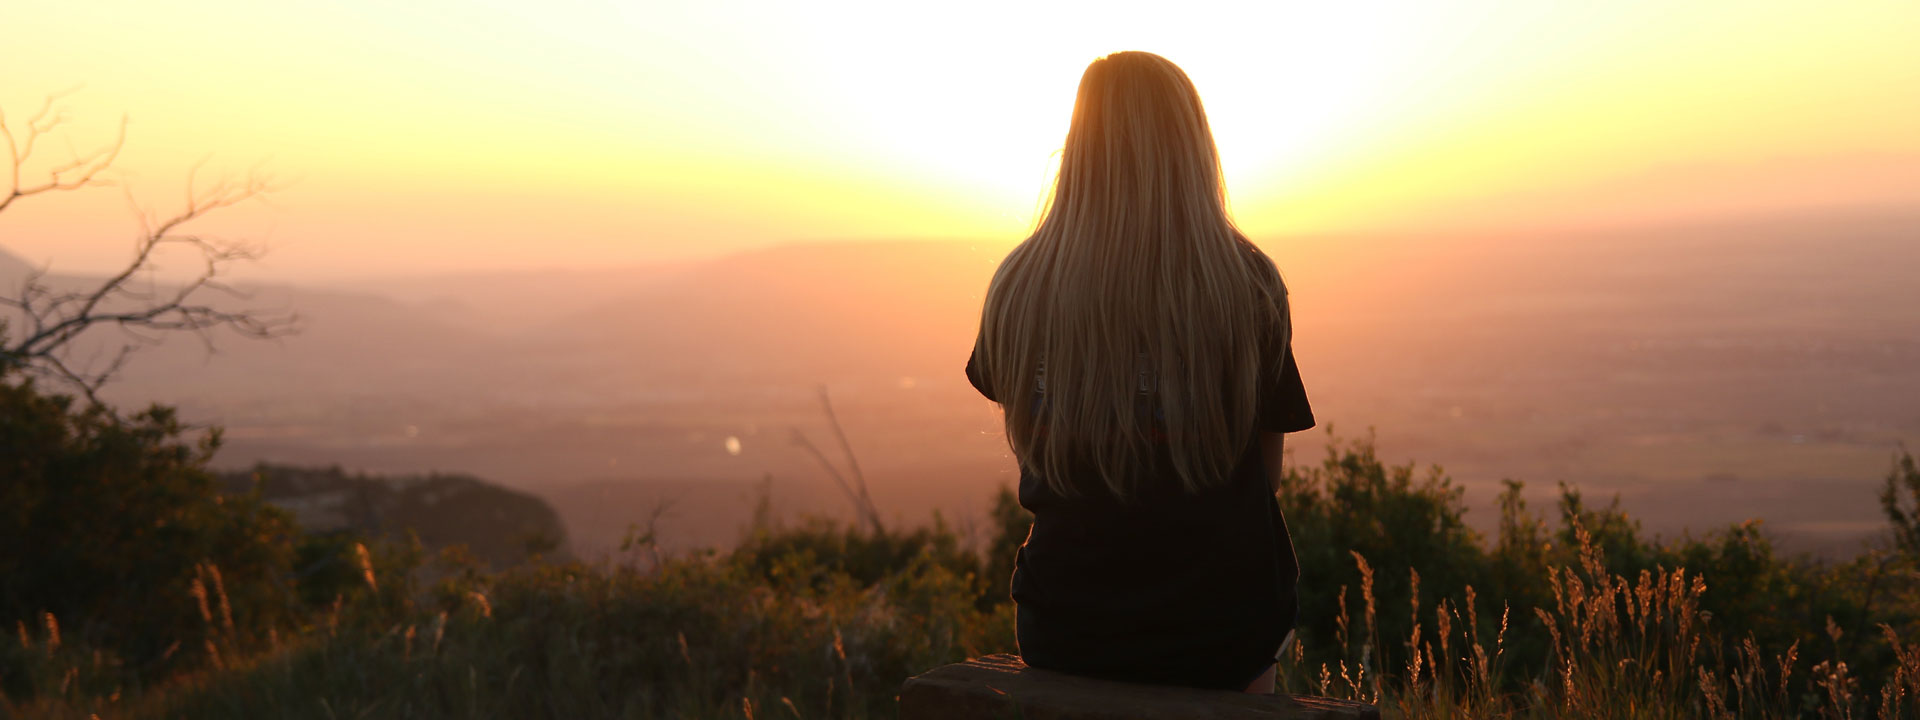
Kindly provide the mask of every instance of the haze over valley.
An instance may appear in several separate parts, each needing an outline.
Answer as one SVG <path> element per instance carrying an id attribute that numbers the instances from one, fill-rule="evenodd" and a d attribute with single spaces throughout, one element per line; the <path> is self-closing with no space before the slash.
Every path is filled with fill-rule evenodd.
<path id="1" fill-rule="evenodd" d="M 883 516 L 922 523 L 936 510 L 963 529 L 977 522 L 994 488 L 1016 480 L 993 405 L 973 393 L 961 373 L 988 277 L 1011 243 L 901 241 L 792 244 L 658 266 L 418 277 L 317 286 L 256 286 L 246 306 L 297 311 L 304 332 L 270 343 L 217 335 L 212 356 L 190 337 L 172 337 L 138 355 L 106 394 L 110 403 L 173 403 L 191 421 L 225 428 L 216 466 L 237 470 L 261 461 L 399 473 L 439 470 L 467 473 L 546 497 L 562 515 L 576 555 L 604 557 L 632 524 L 663 508 L 659 531 L 669 549 L 728 544 L 736 538 L 764 481 L 780 515 L 848 515 L 848 504 L 796 431 L 845 468 L 819 399 L 825 386 Z M 1321 428 L 1289 438 L 1294 462 L 1317 462 L 1328 439 L 1375 434 L 1387 460 L 1441 464 L 1482 511 L 1506 477 L 1526 481 L 1534 509 L 1549 512 L 1557 481 L 1602 500 L 1614 494 L 1649 530 L 1670 536 L 1757 517 L 1792 549 L 1847 553 L 1882 523 L 1873 497 L 1897 445 L 1920 436 L 1920 211 L 1879 208 L 1570 233 L 1471 237 L 1346 236 L 1262 240 L 1288 278 L 1296 325 L 1296 352 Z M 17 278 L 20 262 L 0 256 L 0 278 Z"/>

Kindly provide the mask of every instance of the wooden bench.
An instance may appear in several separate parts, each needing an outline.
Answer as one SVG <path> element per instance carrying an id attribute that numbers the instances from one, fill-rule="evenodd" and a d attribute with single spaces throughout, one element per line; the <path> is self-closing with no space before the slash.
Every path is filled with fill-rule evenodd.
<path id="1" fill-rule="evenodd" d="M 1030 668 L 1017 655 L 995 654 L 933 669 L 905 681 L 899 699 L 900 720 L 984 720 L 1001 718 L 1027 720 L 1185 720 L 1198 719 L 1379 720 L 1378 709 L 1363 703 L 1310 696 L 1256 695 L 1235 692 L 1113 682 Z"/>

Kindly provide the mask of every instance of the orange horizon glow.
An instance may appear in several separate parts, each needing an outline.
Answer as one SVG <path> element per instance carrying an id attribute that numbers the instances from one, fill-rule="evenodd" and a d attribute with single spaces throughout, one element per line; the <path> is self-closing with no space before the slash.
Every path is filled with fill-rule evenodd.
<path id="1" fill-rule="evenodd" d="M 109 139 L 122 113 L 131 118 L 120 178 L 141 201 L 162 211 L 179 196 L 187 167 L 211 152 L 206 173 L 240 172 L 260 161 L 293 184 L 265 205 L 234 209 L 206 227 L 269 245 L 259 275 L 295 279 L 639 263 L 692 258 L 794 240 L 939 237 L 1011 242 L 1026 233 L 1045 194 L 1080 72 L 1092 57 L 1126 48 L 1158 52 L 1184 67 L 1200 89 L 1218 138 L 1237 219 L 1258 240 L 1353 232 L 1560 226 L 1830 206 L 1920 203 L 1920 15 L 1916 3 L 1647 3 L 1529 7 L 1493 3 L 1227 4 L 1170 11 L 1162 4 L 782 4 L 568 1 L 535 7 L 503 2 L 342 3 L 294 7 L 218 1 L 157 5 L 113 0 L 97 3 L 32 3 L 9 9 L 0 110 L 16 133 L 46 93 L 81 85 L 67 100 L 72 131 L 49 149 L 85 148 Z M 0 215 L 0 248 L 58 269 L 95 270 L 120 262 L 133 226 L 120 193 L 108 188 L 70 197 L 28 199 Z"/>

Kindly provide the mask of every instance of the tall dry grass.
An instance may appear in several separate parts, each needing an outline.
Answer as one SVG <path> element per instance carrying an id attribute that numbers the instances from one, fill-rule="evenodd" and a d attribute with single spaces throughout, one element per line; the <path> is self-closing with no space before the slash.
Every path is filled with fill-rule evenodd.
<path id="1" fill-rule="evenodd" d="M 939 664 L 1014 648 L 1012 608 L 950 528 L 881 531 L 815 521 L 794 527 L 761 526 L 736 550 L 665 557 L 636 546 L 636 562 L 623 565 L 546 564 L 485 573 L 450 552 L 430 561 L 414 546 L 348 544 L 351 581 L 286 625 L 251 622 L 226 595 L 233 578 L 209 562 L 195 568 L 184 592 L 199 618 L 166 652 L 197 657 L 196 669 L 150 684 L 69 630 L 87 619 L 43 615 L 14 622 L 16 642 L 0 643 L 0 673 L 28 689 L 0 696 L 0 717 L 574 718 L 578 717 L 891 718 L 900 681 Z M 1571 543 L 1518 524 L 1500 542 L 1526 573 L 1473 572 L 1455 554 L 1417 563 L 1389 552 L 1340 551 L 1354 582 L 1302 588 L 1331 598 L 1327 632 L 1303 632 L 1280 665 L 1287 691 L 1369 701 L 1397 718 L 1920 718 L 1920 643 L 1911 642 L 1915 572 L 1905 555 L 1879 555 L 1798 573 L 1790 584 L 1768 579 L 1786 567 L 1751 545 L 1752 526 L 1700 551 L 1648 553 L 1615 517 L 1593 534 L 1586 513 L 1570 512 Z M 1369 452 L 1330 457 L 1326 467 L 1375 484 L 1325 493 L 1324 514 L 1350 513 L 1355 499 L 1405 511 L 1408 473 L 1383 473 Z M 1794 607 L 1853 609 L 1811 622 L 1785 610 L 1758 634 L 1747 607 L 1783 607 L 1796 597 L 1766 597 L 1775 588 L 1818 593 L 1865 592 L 1845 603 L 1800 603 Z M 1644 558 L 1709 560 L 1636 568 L 1608 554 L 1622 546 Z M 1016 545 L 1025 523 L 1007 499 L 1000 534 Z M 1315 510 L 1289 506 L 1299 538 Z M 1437 522 L 1393 524 L 1387 531 L 1457 527 Z M 1394 547 L 1381 539 L 1353 535 L 1352 547 Z"/>
<path id="2" fill-rule="evenodd" d="M 1347 613 L 1349 587 L 1341 586 L 1335 639 L 1341 658 L 1308 666 L 1306 648 L 1297 642 L 1281 662 L 1281 680 L 1287 690 L 1375 703 L 1390 717 L 1419 719 L 1552 718 L 1683 719 L 1920 718 L 1920 645 L 1908 644 L 1886 623 L 1877 627 L 1897 657 L 1890 675 L 1877 689 L 1864 689 L 1843 660 L 1822 660 L 1802 674 L 1800 642 L 1766 653 L 1749 637 L 1738 640 L 1735 652 L 1726 653 L 1701 602 L 1709 591 L 1708 578 L 1681 568 L 1646 570 L 1631 578 L 1607 572 L 1603 553 L 1583 528 L 1576 527 L 1579 563 L 1548 568 L 1552 606 L 1531 609 L 1538 628 L 1548 636 L 1550 649 L 1545 666 L 1515 682 L 1503 683 L 1514 620 L 1512 607 L 1484 605 L 1470 584 L 1459 602 L 1444 596 L 1430 604 L 1420 601 L 1418 570 L 1410 570 L 1412 631 L 1404 638 L 1381 638 L 1373 586 L 1376 573 L 1363 555 L 1351 554 L 1360 574 L 1358 621 Z M 1406 663 L 1383 668 L 1378 647 L 1395 641 L 1408 650 Z M 1830 617 L 1822 634 L 1836 655 L 1843 650 L 1841 629 Z"/>
<path id="3" fill-rule="evenodd" d="M 866 583 L 816 554 L 835 538 L 797 538 L 821 528 L 811 524 L 729 554 L 704 553 L 627 566 L 539 565 L 465 578 L 444 568 L 405 564 L 403 551 L 355 547 L 361 581 L 289 636 L 228 622 L 218 570 L 203 567 L 189 590 L 204 621 L 196 637 L 182 638 L 181 652 L 205 652 L 211 662 L 154 687 L 112 686 L 113 673 L 92 671 L 101 658 L 60 643 L 56 621 L 46 617 L 44 628 L 21 628 L 10 662 L 34 654 L 36 692 L 29 699 L 0 698 L 0 717 L 99 718 L 185 717 L 198 718 L 583 718 L 892 717 L 899 682 L 928 667 L 1012 647 L 1011 606 L 980 607 L 977 577 L 953 571 L 931 545 L 918 552 L 874 551 L 871 537 L 861 550 L 899 565 Z M 908 533 L 892 541 L 910 543 L 924 533 Z M 752 547 L 783 548 L 777 552 L 755 554 Z"/>

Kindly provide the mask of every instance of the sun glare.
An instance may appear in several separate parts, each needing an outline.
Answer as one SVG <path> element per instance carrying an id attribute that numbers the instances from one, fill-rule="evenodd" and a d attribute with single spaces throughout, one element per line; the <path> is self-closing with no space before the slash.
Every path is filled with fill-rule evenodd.
<path id="1" fill-rule="evenodd" d="M 1920 164 L 1920 94 L 1896 91 L 1920 84 L 1919 4 L 1702 1 L 1698 3 L 1306 2 L 896 3 L 869 0 L 773 3 L 739 0 L 559 0 L 534 6 L 501 0 L 344 1 L 295 10 L 229 0 L 196 0 L 196 12 L 139 3 L 30 3 L 8 15 L 0 105 L 16 123 L 50 91 L 71 87 L 76 147 L 110 139 L 121 112 L 132 118 L 123 166 L 141 197 L 171 197 L 185 167 L 212 151 L 211 173 L 271 158 L 272 169 L 306 179 L 288 193 L 274 265 L 356 273 L 367 255 L 507 267 L 533 260 L 571 265 L 698 256 L 796 240 L 922 237 L 1012 239 L 1029 230 L 1050 186 L 1080 73 L 1091 59 L 1124 49 L 1160 53 L 1188 71 L 1208 108 L 1237 218 L 1254 235 L 1424 227 L 1436 218 L 1510 222 L 1516 197 L 1557 197 L 1530 207 L 1588 206 L 1598 187 L 1632 185 L 1675 168 L 1735 168 L 1687 181 L 1727 197 L 1842 195 L 1862 201 L 1916 200 L 1910 178 Z M 9 213 L 13 250 L 34 257 L 85 257 L 62 240 L 84 221 L 125 214 L 110 192 L 104 205 Z M 1640 191 L 1687 207 L 1693 195 Z M 1796 170 L 1804 165 L 1834 168 L 1818 180 Z"/>
<path id="2" fill-rule="evenodd" d="M 1195 6 L 1171 13 L 1163 3 L 1112 3 L 1090 6 L 988 3 L 966 7 L 875 2 L 821 6 L 783 5 L 761 8 L 728 24 L 688 7 L 674 20 L 719 29 L 741 51 L 777 58 L 752 87 L 761 100 L 773 102 L 803 90 L 812 96 L 784 106 L 800 113 L 768 118 L 768 133 L 785 134 L 802 127 L 815 143 L 836 148 L 842 168 L 895 176 L 910 167 L 912 178 L 945 191 L 960 190 L 1007 209 L 996 229 L 1015 230 L 1032 221 L 1031 211 L 1046 192 L 1068 122 L 1079 74 L 1091 59 L 1113 51 L 1146 50 L 1164 55 L 1189 71 L 1209 108 L 1231 188 L 1258 194 L 1311 175 L 1345 144 L 1360 141 L 1397 74 L 1411 70 L 1415 28 L 1434 29 L 1416 18 L 1386 19 L 1377 8 L 1345 4 Z M 638 28 L 660 20 L 658 9 L 632 5 L 627 16 Z M 722 72 L 742 72 L 747 58 L 724 57 Z M 717 18 L 738 8 L 711 9 Z"/>

